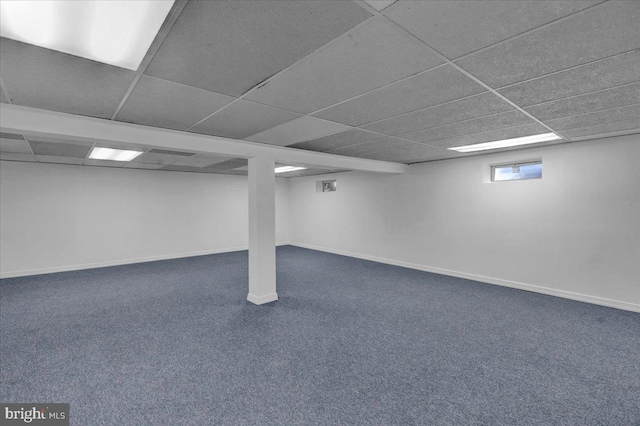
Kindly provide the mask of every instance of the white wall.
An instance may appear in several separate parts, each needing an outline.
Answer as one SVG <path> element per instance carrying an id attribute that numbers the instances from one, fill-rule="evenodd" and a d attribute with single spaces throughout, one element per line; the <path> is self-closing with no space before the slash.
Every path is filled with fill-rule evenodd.
<path id="1" fill-rule="evenodd" d="M 242 176 L 203 174 L 0 161 L 0 273 L 2 277 L 68 270 L 244 249 L 248 246 L 248 195 L 247 178 Z M 277 242 L 288 243 L 288 180 L 278 178 L 276 189 L 276 216 Z"/>
<path id="2" fill-rule="evenodd" d="M 385 175 L 350 173 L 324 176 L 338 181 L 338 191 L 334 193 L 316 193 L 316 182 L 323 177 L 293 178 L 289 184 L 290 228 L 292 244 L 536 291 L 632 310 L 640 311 L 640 135 L 621 137 L 414 165 L 405 175 Z M 543 162 L 543 179 L 513 182 L 489 182 L 489 163 L 541 158 Z"/>

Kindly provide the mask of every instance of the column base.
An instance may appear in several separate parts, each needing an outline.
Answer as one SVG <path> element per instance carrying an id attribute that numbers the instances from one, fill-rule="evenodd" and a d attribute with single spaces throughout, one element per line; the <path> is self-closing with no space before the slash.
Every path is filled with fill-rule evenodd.
<path id="1" fill-rule="evenodd" d="M 257 296 L 250 293 L 249 293 L 247 297 L 247 300 L 257 305 L 260 305 L 278 300 L 278 296 L 277 293 L 266 294 L 266 295 L 261 296 Z"/>

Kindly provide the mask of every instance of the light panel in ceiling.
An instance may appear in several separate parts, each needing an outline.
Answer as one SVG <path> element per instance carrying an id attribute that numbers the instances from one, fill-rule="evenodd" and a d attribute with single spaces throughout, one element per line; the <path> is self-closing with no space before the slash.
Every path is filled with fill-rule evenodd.
<path id="1" fill-rule="evenodd" d="M 550 141 L 561 139 L 559 136 L 554 133 L 547 133 L 545 134 L 533 135 L 529 136 L 489 142 L 484 143 L 453 147 L 448 148 L 448 149 L 464 153 L 469 152 L 481 151 L 525 145 L 533 144 Z"/>
<path id="2" fill-rule="evenodd" d="M 122 162 L 127 162 L 132 160 L 142 154 L 142 151 L 125 150 L 121 150 L 108 148 L 98 147 L 94 147 L 89 155 L 89 159 L 102 160 L 106 160 Z"/>
<path id="3" fill-rule="evenodd" d="M 0 35 L 4 37 L 135 71 L 140 64 L 172 6 L 174 0 L 148 0 L 126 1 L 119 0 L 99 1 L 22 1 L 0 1 Z"/>

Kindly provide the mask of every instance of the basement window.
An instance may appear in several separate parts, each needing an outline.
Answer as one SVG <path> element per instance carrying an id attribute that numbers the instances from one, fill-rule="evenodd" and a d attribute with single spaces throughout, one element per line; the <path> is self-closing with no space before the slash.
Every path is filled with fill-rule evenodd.
<path id="1" fill-rule="evenodd" d="M 542 179 L 542 161 L 535 161 L 533 162 L 526 162 L 506 164 L 491 166 L 491 182 L 520 180 L 537 179 Z"/>
<path id="2" fill-rule="evenodd" d="M 336 180 L 331 180 L 329 181 L 323 181 L 322 184 L 322 191 L 325 192 L 333 192 L 337 190 L 337 184 Z"/>

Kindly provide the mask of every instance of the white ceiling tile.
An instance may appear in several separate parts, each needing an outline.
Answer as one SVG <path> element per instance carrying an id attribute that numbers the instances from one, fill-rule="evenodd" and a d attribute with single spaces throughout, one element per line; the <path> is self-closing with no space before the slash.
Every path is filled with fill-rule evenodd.
<path id="1" fill-rule="evenodd" d="M 193 154 L 182 155 L 181 153 L 163 150 L 151 150 L 140 155 L 133 159 L 132 162 L 139 163 L 144 163 L 164 165 L 169 165 L 181 160 L 187 158 Z"/>
<path id="2" fill-rule="evenodd" d="M 398 0 L 363 0 L 372 7 L 379 12 L 385 9 L 389 6 L 397 1 Z"/>
<path id="3" fill-rule="evenodd" d="M 584 127 L 571 129 L 562 131 L 563 136 L 571 139 L 578 138 L 583 138 L 587 136 L 604 136 L 611 133 L 622 134 L 629 134 L 640 133 L 640 118 L 634 118 L 632 119 L 624 120 Z"/>
<path id="4" fill-rule="evenodd" d="M 640 49 L 611 58 L 591 63 L 578 67 L 545 76 L 497 90 L 503 95 L 521 107 L 525 107 L 541 103 L 583 94 L 640 81 Z"/>
<path id="5" fill-rule="evenodd" d="M 180 130 L 185 130 L 229 103 L 235 98 L 201 89 L 148 76 L 142 76 L 117 116 L 116 120 L 138 124 Z"/>
<path id="6" fill-rule="evenodd" d="M 571 136 L 571 141 L 580 141 L 596 139 L 603 138 L 608 138 L 616 136 L 633 135 L 640 135 L 640 126 L 637 128 L 633 128 L 625 130 L 604 129 L 604 132 L 605 133 L 586 134 L 579 136 Z M 601 132 L 603 129 L 599 129 Z"/>
<path id="7" fill-rule="evenodd" d="M 484 92 L 485 88 L 451 66 L 446 65 L 422 73 L 365 94 L 314 114 L 314 116 L 354 126 L 358 126 L 461 98 Z"/>
<path id="8" fill-rule="evenodd" d="M 5 152 L 20 153 L 31 154 L 32 152 L 27 142 L 21 137 L 20 139 L 6 138 L 0 138 L 0 152 Z"/>
<path id="9" fill-rule="evenodd" d="M 85 159 L 83 163 L 84 165 L 89 166 L 109 167 L 114 168 L 120 168 L 127 164 L 127 162 L 113 161 L 105 160 Z"/>
<path id="10" fill-rule="evenodd" d="M 372 15 L 351 1 L 315 1 L 189 1 L 147 69 L 147 74 L 232 96 L 238 96 L 357 25 Z"/>
<path id="11" fill-rule="evenodd" d="M 76 165 L 82 165 L 84 161 L 84 158 L 68 157 L 49 155 L 36 155 L 38 162 L 45 163 L 67 164 Z"/>
<path id="12" fill-rule="evenodd" d="M 39 138 L 29 137 L 29 143 L 32 150 L 35 155 L 53 156 L 62 157 L 71 157 L 84 159 L 89 153 L 93 144 L 81 142 L 70 142 L 44 138 Z"/>
<path id="13" fill-rule="evenodd" d="M 324 152 L 347 146 L 373 141 L 385 137 L 384 135 L 359 129 L 351 129 L 346 131 L 337 133 L 327 136 L 291 145 L 291 147 Z"/>
<path id="14" fill-rule="evenodd" d="M 31 107 L 101 118 L 111 118 L 136 75 L 130 71 L 7 39 L 0 37 L 0 74 L 13 100 L 14 104 Z"/>
<path id="15" fill-rule="evenodd" d="M 517 110 L 514 110 L 505 112 L 436 127 L 432 127 L 427 129 L 415 132 L 404 134 L 400 137 L 417 142 L 428 143 L 432 141 L 494 130 L 522 125 L 535 122 L 534 120 L 527 115 Z"/>
<path id="16" fill-rule="evenodd" d="M 412 1 L 402 2 L 384 15 L 386 15 L 448 58 L 453 59 L 522 33 L 598 3 L 598 1 L 509 1 Z"/>
<path id="17" fill-rule="evenodd" d="M 443 63 L 441 59 L 430 52 L 426 46 L 383 21 L 374 20 L 311 56 L 247 96 L 250 100 L 306 114 L 310 113 L 414 74 L 434 67 Z"/>
<path id="18" fill-rule="evenodd" d="M 282 146 L 290 145 L 299 142 L 318 138 L 350 129 L 350 127 L 342 124 L 307 116 L 304 116 L 245 138 L 250 141 Z"/>
<path id="19" fill-rule="evenodd" d="M 515 109 L 512 105 L 489 91 L 481 94 L 431 107 L 409 113 L 363 126 L 362 128 L 390 135 L 398 135 L 438 126 L 449 124 Z"/>
<path id="20" fill-rule="evenodd" d="M 162 164 L 140 163 L 129 162 L 123 166 L 123 168 L 140 169 L 156 170 L 161 168 L 165 166 Z"/>
<path id="21" fill-rule="evenodd" d="M 640 82 L 604 90 L 589 93 L 555 101 L 547 102 L 524 108 L 529 113 L 538 119 L 543 121 L 572 116 L 624 106 L 640 103 Z"/>
<path id="22" fill-rule="evenodd" d="M 0 160 L 12 161 L 35 162 L 37 161 L 34 155 L 30 154 L 22 153 L 0 152 Z"/>
<path id="23" fill-rule="evenodd" d="M 328 153 L 341 155 L 356 156 L 377 151 L 394 149 L 400 147 L 415 144 L 412 142 L 391 137 L 386 137 L 374 141 L 361 143 L 347 146 L 328 151 Z"/>
<path id="24" fill-rule="evenodd" d="M 584 114 L 576 116 L 562 118 L 546 121 L 545 124 L 557 131 L 564 133 L 565 130 L 591 126 L 601 125 L 611 123 L 628 120 L 636 118 L 640 118 L 640 104 L 625 106 L 611 109 Z"/>
<path id="25" fill-rule="evenodd" d="M 188 130 L 192 132 L 201 133 L 216 136 L 239 139 L 243 139 L 249 136 L 278 125 L 292 120 L 300 116 L 299 114 L 273 107 L 243 100 L 238 100 L 201 123 Z"/>
<path id="26" fill-rule="evenodd" d="M 473 55 L 464 58 L 456 62 L 460 66 L 493 88 L 498 88 L 583 64 L 638 48 L 640 37 L 640 1 L 611 1 L 598 5 L 582 13 L 571 17 L 558 24 L 552 25 L 531 33 L 526 36 L 510 40 Z"/>
<path id="27" fill-rule="evenodd" d="M 173 165 L 180 166 L 205 167 L 220 163 L 229 160 L 229 158 L 217 157 L 208 156 L 200 155 L 195 155 L 193 156 L 185 157 L 171 164 Z"/>

